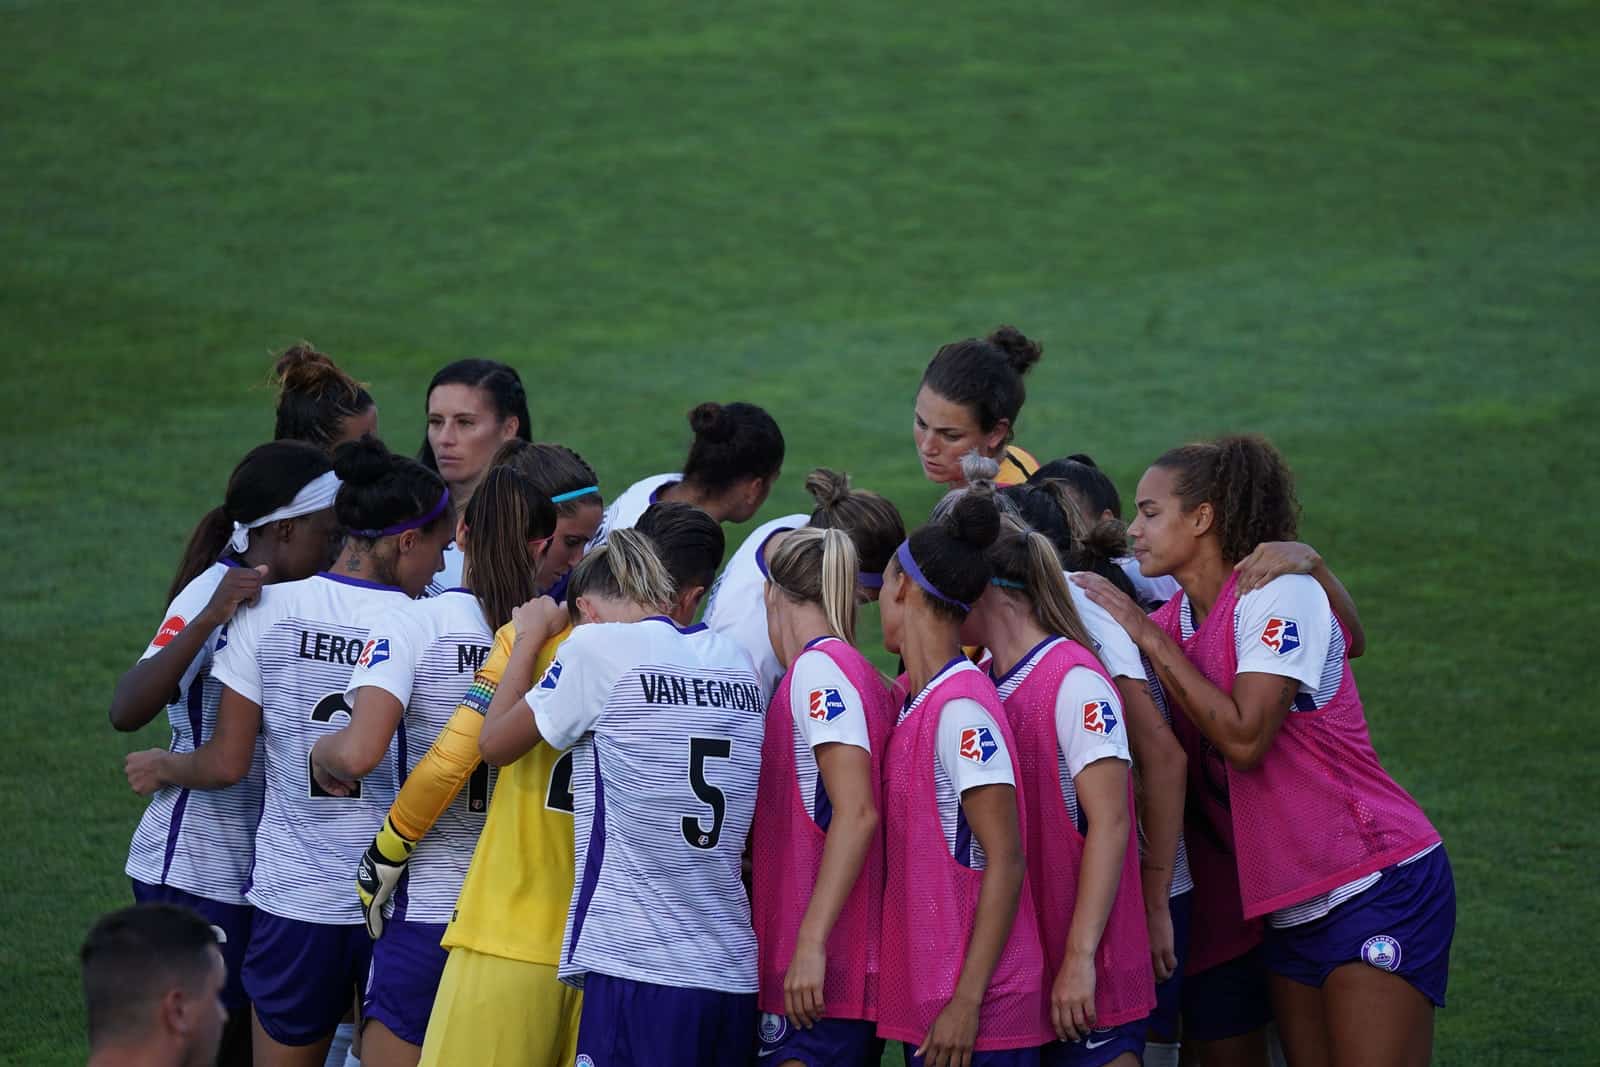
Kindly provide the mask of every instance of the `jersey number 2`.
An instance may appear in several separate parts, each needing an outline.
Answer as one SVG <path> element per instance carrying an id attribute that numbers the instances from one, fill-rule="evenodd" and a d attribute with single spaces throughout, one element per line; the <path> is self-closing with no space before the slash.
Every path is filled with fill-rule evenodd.
<path id="1" fill-rule="evenodd" d="M 346 701 L 344 692 L 330 693 L 320 700 L 310 714 L 310 721 L 326 724 L 331 722 L 335 714 L 342 713 L 348 718 L 352 710 Z M 310 756 L 308 752 L 308 766 L 309 796 L 313 798 L 359 799 L 361 795 L 361 782 L 357 781 L 353 783 L 350 793 L 345 797 L 337 797 L 323 789 L 317 782 L 311 767 Z"/>
<path id="2" fill-rule="evenodd" d="M 726 810 L 726 800 L 723 791 L 705 780 L 705 761 L 709 758 L 728 759 L 731 754 L 731 741 L 727 738 L 690 737 L 689 742 L 690 755 L 689 768 L 690 785 L 696 796 L 712 809 L 712 826 L 707 830 L 702 824 L 698 815 L 686 815 L 681 818 L 682 835 L 692 847 L 707 850 L 715 848 L 719 840 Z"/>

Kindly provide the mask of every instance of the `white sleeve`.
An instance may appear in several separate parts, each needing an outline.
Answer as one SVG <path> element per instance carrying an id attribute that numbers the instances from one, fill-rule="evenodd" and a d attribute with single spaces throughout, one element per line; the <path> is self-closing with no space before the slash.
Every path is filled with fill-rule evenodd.
<path id="1" fill-rule="evenodd" d="M 1069 579 L 1067 584 L 1079 616 L 1095 643 L 1098 655 L 1112 677 L 1124 677 L 1139 681 L 1146 681 L 1146 675 L 1138 648 L 1127 633 L 1106 610 L 1093 602 L 1083 590 Z"/>
<path id="2" fill-rule="evenodd" d="M 1237 673 L 1264 673 L 1297 679 L 1304 691 L 1317 691 L 1329 651 L 1332 612 L 1324 590 L 1310 575 L 1283 575 L 1240 597 L 1238 624 L 1236 628 Z"/>
<path id="3" fill-rule="evenodd" d="M 1064 755 L 1069 773 L 1074 779 L 1089 765 L 1101 759 L 1114 758 L 1131 762 L 1120 700 L 1113 686 L 1094 670 L 1080 666 L 1069 670 L 1058 690 L 1055 713 L 1056 733 L 1060 752 Z"/>
<path id="4" fill-rule="evenodd" d="M 975 787 L 994 784 L 1016 785 L 1012 760 L 998 725 L 988 711 L 976 701 L 962 698 L 948 701 L 941 710 L 936 743 L 937 757 L 958 796 Z"/>
<path id="5" fill-rule="evenodd" d="M 346 692 L 347 701 L 353 705 L 357 689 L 371 686 L 392 694 L 403 706 L 409 706 L 416 667 L 428 642 L 427 635 L 415 619 L 408 617 L 407 609 L 397 611 L 388 607 L 380 625 L 369 628 L 369 636 L 350 678 Z"/>
<path id="6" fill-rule="evenodd" d="M 269 591 L 264 590 L 262 598 L 253 605 L 241 605 L 231 620 L 220 629 L 211 666 L 212 676 L 225 686 L 258 705 L 263 702 L 261 670 L 256 654 Z"/>
<path id="7" fill-rule="evenodd" d="M 596 725 L 605 709 L 610 690 L 620 672 L 611 657 L 607 656 L 596 639 L 586 639 L 600 627 L 579 626 L 563 643 L 543 675 L 525 696 L 542 739 L 558 750 L 568 750 Z"/>
<path id="8" fill-rule="evenodd" d="M 203 582 L 198 577 L 182 589 L 170 604 L 156 633 L 138 661 L 142 662 L 158 654 L 204 610 L 216 588 L 216 582 Z M 179 691 L 186 691 L 201 668 L 207 664 L 211 655 L 210 648 L 203 646 L 186 667 L 178 685 Z"/>
<path id="9" fill-rule="evenodd" d="M 790 705 L 796 727 L 810 749 L 829 743 L 841 743 L 871 751 L 863 704 L 859 693 L 832 658 L 820 650 L 812 649 L 804 652 L 795 661 L 790 681 Z"/>

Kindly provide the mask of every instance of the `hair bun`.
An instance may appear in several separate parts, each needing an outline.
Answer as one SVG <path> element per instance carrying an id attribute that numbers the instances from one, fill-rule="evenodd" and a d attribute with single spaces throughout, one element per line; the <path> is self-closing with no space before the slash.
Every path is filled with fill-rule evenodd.
<path id="1" fill-rule="evenodd" d="M 969 491 L 963 493 L 952 508 L 946 520 L 951 534 L 957 539 L 980 550 L 985 549 L 996 540 L 1000 532 L 1001 518 L 991 492 Z"/>
<path id="2" fill-rule="evenodd" d="M 1078 463 L 1091 468 L 1099 469 L 1097 463 L 1091 456 L 1081 453 L 1076 453 L 1065 457 L 1066 460 Z"/>
<path id="3" fill-rule="evenodd" d="M 994 459 L 983 455 L 975 449 L 961 457 L 960 465 L 963 477 L 967 484 L 974 489 L 993 492 L 1001 465 Z"/>
<path id="4" fill-rule="evenodd" d="M 990 334 L 986 340 L 1003 353 L 1014 370 L 1020 375 L 1025 375 L 1031 367 L 1041 359 L 1043 351 L 1041 344 L 1028 338 L 1014 326 L 1002 325 Z"/>
<path id="5" fill-rule="evenodd" d="M 341 444 L 333 453 L 334 472 L 346 485 L 359 486 L 375 484 L 392 470 L 393 456 L 380 439 L 366 435 L 359 439 Z"/>
<path id="6" fill-rule="evenodd" d="M 847 474 L 826 468 L 816 468 L 806 475 L 804 487 L 819 508 L 832 508 L 848 499 L 850 492 L 850 482 Z"/>
<path id="7" fill-rule="evenodd" d="M 727 417 L 722 406 L 715 402 L 705 402 L 698 405 L 689 412 L 688 420 L 693 431 L 697 438 L 703 438 L 712 443 L 722 443 L 731 439 L 735 431 L 733 420 Z"/>
<path id="8" fill-rule="evenodd" d="M 283 352 L 274 363 L 273 379 L 284 391 L 315 392 L 333 383 L 343 384 L 345 377 L 328 356 L 314 349 L 309 342 L 302 341 Z"/>

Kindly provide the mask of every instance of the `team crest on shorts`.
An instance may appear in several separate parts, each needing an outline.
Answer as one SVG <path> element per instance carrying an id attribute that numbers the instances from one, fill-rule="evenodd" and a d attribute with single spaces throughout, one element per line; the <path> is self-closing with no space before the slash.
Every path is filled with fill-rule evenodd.
<path id="1" fill-rule="evenodd" d="M 575 1062 L 574 1067 L 595 1067 L 594 1060 L 586 1054 L 579 1054 Z"/>
<path id="2" fill-rule="evenodd" d="M 1401 948 L 1397 940 L 1387 935 L 1380 935 L 1368 939 L 1362 947 L 1361 954 L 1362 960 L 1369 965 L 1382 970 L 1393 972 L 1397 970 L 1401 959 Z"/>
<path id="3" fill-rule="evenodd" d="M 1118 724 L 1117 718 L 1110 702 L 1102 699 L 1085 702 L 1082 707 L 1083 729 L 1087 732 L 1101 736 L 1107 736 L 1115 730 Z"/>
<path id="4" fill-rule="evenodd" d="M 762 1013 L 758 1028 L 758 1032 L 761 1043 L 769 1046 L 778 1044 L 786 1037 L 788 1026 L 787 1018 L 783 1014 L 771 1013 Z"/>
<path id="5" fill-rule="evenodd" d="M 829 722 L 835 719 L 847 709 L 838 688 L 829 687 L 812 690 L 809 695 L 809 719 L 821 722 Z"/>
<path id="6" fill-rule="evenodd" d="M 980 725 L 963 728 L 960 735 L 959 753 L 962 758 L 981 765 L 988 763 L 998 750 L 998 743 L 989 727 Z"/>
<path id="7" fill-rule="evenodd" d="M 383 638 L 374 638 L 367 641 L 357 662 L 357 667 L 370 668 L 381 664 L 390 658 L 390 646 L 389 639 Z"/>
<path id="8" fill-rule="evenodd" d="M 1278 656 L 1284 656 L 1298 649 L 1301 645 L 1297 622 L 1291 619 L 1273 617 L 1268 620 L 1260 636 L 1261 643 Z"/>

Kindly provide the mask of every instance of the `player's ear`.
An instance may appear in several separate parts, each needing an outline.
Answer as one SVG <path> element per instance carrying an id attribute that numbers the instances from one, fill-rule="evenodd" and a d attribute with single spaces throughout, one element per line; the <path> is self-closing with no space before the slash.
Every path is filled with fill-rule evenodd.
<path id="1" fill-rule="evenodd" d="M 1209 502 L 1202 502 L 1195 507 L 1193 511 L 1189 513 L 1189 519 L 1194 534 L 1197 538 L 1203 536 L 1214 527 L 1215 519 L 1215 511 L 1213 505 Z"/>
<path id="2" fill-rule="evenodd" d="M 465 519 L 465 512 L 457 521 L 454 536 L 454 538 L 458 546 L 466 546 L 467 542 L 468 528 Z"/>
<path id="3" fill-rule="evenodd" d="M 407 554 L 415 547 L 420 535 L 419 531 L 415 529 L 409 529 L 399 534 L 397 541 L 397 547 L 400 554 Z"/>
<path id="4" fill-rule="evenodd" d="M 1009 419 L 1001 418 L 996 423 L 994 427 L 984 436 L 984 454 L 997 454 L 1010 432 L 1011 424 Z"/>
<path id="5" fill-rule="evenodd" d="M 294 525 L 297 519 L 285 519 L 274 523 L 272 536 L 281 544 L 288 544 L 294 538 Z"/>
<path id="6" fill-rule="evenodd" d="M 707 591 L 707 587 L 702 584 L 685 588 L 678 593 L 679 617 L 685 620 L 692 620 L 694 614 Z"/>
<path id="7" fill-rule="evenodd" d="M 176 1036 L 187 1037 L 193 1021 L 188 1017 L 191 1013 L 192 1007 L 188 1002 L 189 998 L 181 985 L 168 989 L 159 1001 L 157 1007 L 159 1026 L 164 1033 Z"/>

